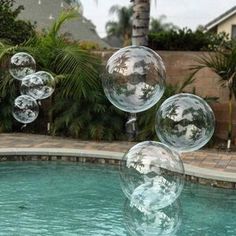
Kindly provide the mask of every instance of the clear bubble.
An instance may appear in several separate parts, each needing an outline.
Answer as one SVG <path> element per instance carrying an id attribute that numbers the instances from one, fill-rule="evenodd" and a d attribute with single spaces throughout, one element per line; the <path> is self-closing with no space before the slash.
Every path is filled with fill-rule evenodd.
<path id="1" fill-rule="evenodd" d="M 132 206 L 128 200 L 126 200 L 124 206 L 124 224 L 127 231 L 131 236 L 163 236 L 161 235 L 169 236 L 173 236 L 177 232 L 181 225 L 182 221 L 182 210 L 179 202 L 177 201 L 170 205 L 165 208 L 161 209 L 157 211 L 152 211 L 144 214 L 143 212 L 139 211 L 136 207 Z"/>
<path id="2" fill-rule="evenodd" d="M 157 103 L 163 95 L 165 88 L 165 68 L 161 57 L 155 52 L 147 47 L 139 46 L 129 46 L 121 49 L 111 56 L 107 63 L 105 72 L 102 78 L 104 91 L 106 96 L 113 105 L 122 110 L 127 112 L 134 113 L 140 112 L 148 109 Z"/>
<path id="3" fill-rule="evenodd" d="M 26 53 L 22 52 L 18 53 L 17 53 L 11 57 L 9 65 L 9 72 L 13 77 L 14 79 L 21 80 L 26 76 L 35 72 L 36 70 L 36 63 L 33 57 L 30 55 Z"/>
<path id="4" fill-rule="evenodd" d="M 55 89 L 55 80 L 53 76 L 49 73 L 44 71 L 40 71 L 36 72 L 36 75 L 42 79 L 43 83 L 43 91 L 42 95 L 40 99 L 44 99 L 50 97 L 53 93 Z"/>
<path id="5" fill-rule="evenodd" d="M 174 151 L 173 151 L 164 144 L 152 141 L 145 141 L 133 146 L 124 156 L 120 165 L 120 171 L 121 187 L 125 195 L 131 200 L 131 204 L 138 208 L 141 212 L 148 212 L 151 210 L 157 210 L 167 206 L 176 200 L 182 191 L 184 184 L 184 168 L 183 163 L 178 154 Z"/>
<path id="6" fill-rule="evenodd" d="M 17 97 L 14 102 L 13 109 L 12 113 L 14 118 L 19 122 L 25 124 L 27 124 L 33 122 L 37 117 L 39 112 L 39 108 L 37 103 L 36 100 L 31 97 L 27 95 L 22 95 L 18 97 Z"/>
<path id="7" fill-rule="evenodd" d="M 195 95 L 184 93 L 178 94 L 169 98 L 162 104 L 157 112 L 156 117 L 156 131 L 157 135 L 161 142 L 166 144 L 171 148 L 181 152 L 188 152 L 200 149 L 203 146 L 209 141 L 212 136 L 214 132 L 215 123 L 215 119 L 214 114 L 210 106 L 201 98 Z"/>

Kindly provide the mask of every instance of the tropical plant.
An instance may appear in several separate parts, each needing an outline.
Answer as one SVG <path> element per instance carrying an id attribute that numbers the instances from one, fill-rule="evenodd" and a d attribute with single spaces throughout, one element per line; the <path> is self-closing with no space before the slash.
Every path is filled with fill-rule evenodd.
<path id="1" fill-rule="evenodd" d="M 206 55 L 205 55 L 197 60 L 198 64 L 192 68 L 195 72 L 195 73 L 204 68 L 208 68 L 218 75 L 220 79 L 219 80 L 221 86 L 228 88 L 229 93 L 228 108 L 229 114 L 228 127 L 227 148 L 230 150 L 233 133 L 232 135 L 233 125 L 233 107 L 232 105 L 233 101 L 233 97 L 236 98 L 236 43 L 234 42 L 233 41 L 232 45 L 226 48 L 218 48 L 214 53 L 210 53 Z"/>
<path id="2" fill-rule="evenodd" d="M 13 0 L 0 0 L 0 40 L 4 40 L 10 43 L 14 44 L 18 44 L 22 43 L 26 41 L 31 37 L 35 35 L 35 31 L 34 30 L 35 26 L 28 22 L 21 20 L 17 19 L 17 18 L 20 13 L 24 8 L 23 6 L 19 6 L 13 10 L 13 6 L 15 1 Z"/>
<path id="3" fill-rule="evenodd" d="M 123 114 L 110 105 L 103 93 L 101 82 L 99 76 L 101 67 L 99 58 L 80 48 L 79 44 L 69 43 L 62 38 L 58 33 L 63 23 L 68 20 L 78 16 L 75 11 L 66 11 L 61 14 L 48 32 L 43 35 L 39 35 L 33 38 L 23 45 L 15 46 L 8 46 L 2 43 L 0 45 L 0 61 L 2 65 L 1 70 L 6 75 L 6 66 L 9 57 L 15 53 L 21 51 L 28 52 L 34 57 L 37 62 L 37 69 L 48 71 L 53 74 L 57 82 L 57 86 L 54 95 L 51 99 L 51 104 L 45 107 L 44 102 L 41 109 L 48 111 L 48 107 L 52 107 L 51 111 L 46 113 L 44 119 L 44 123 L 51 122 L 51 130 L 53 134 L 70 135 L 74 137 L 98 139 L 113 139 L 123 136 Z M 3 98 L 0 110 L 4 110 L 4 118 L 1 112 L 1 126 L 6 130 L 11 130 L 13 123 L 7 124 L 12 119 L 11 114 L 11 104 L 14 99 L 19 93 L 19 85 L 9 76 L 3 76 L 0 81 L 0 97 Z M 38 132 L 43 132 L 39 128 Z M 35 124 L 40 121 L 36 120 Z"/>
<path id="4" fill-rule="evenodd" d="M 1 73 L 0 78 L 1 82 L 0 80 L 0 132 L 8 131 L 12 131 L 14 121 L 11 115 L 12 109 L 12 98 L 17 96 L 17 92 L 16 86 L 14 82 L 10 77 L 5 74 L 7 73 Z M 2 79 L 4 76 L 4 80 Z"/>
<path id="5" fill-rule="evenodd" d="M 156 18 L 151 18 L 150 22 L 150 26 L 149 33 L 153 33 L 164 32 L 172 30 L 176 30 L 179 28 L 172 23 L 165 23 L 164 21 L 166 20 L 166 16 L 165 15 L 161 15 L 159 18 L 155 19 Z"/>
<path id="6" fill-rule="evenodd" d="M 7 70 L 8 66 L 8 59 L 5 55 L 11 54 L 11 53 L 15 51 L 17 47 L 11 46 L 0 42 L 0 132 L 6 131 L 11 131 L 13 126 L 14 121 L 11 115 L 12 107 L 12 97 L 16 97 L 17 91 L 17 86 L 14 82 L 14 81 L 10 76 Z"/>
<path id="7" fill-rule="evenodd" d="M 90 95 L 86 98 L 82 98 L 78 101 L 79 100 L 75 98 L 67 97 L 62 99 L 60 96 L 60 90 L 58 95 L 54 97 L 55 101 L 55 104 L 52 109 L 55 118 L 53 126 L 53 134 L 58 134 L 70 136 L 78 138 L 86 139 L 105 140 L 120 140 L 125 138 L 124 126 L 125 118 L 123 113 L 117 109 L 108 101 L 103 93 L 103 89 L 100 82 L 98 77 L 98 82 L 99 88 L 95 90 L 94 89 L 89 91 Z M 61 90 L 63 88 L 60 86 Z"/>
<path id="8" fill-rule="evenodd" d="M 110 14 L 116 14 L 118 18 L 118 21 L 108 21 L 106 24 L 106 30 L 108 37 L 115 36 L 119 38 L 123 41 L 123 45 L 125 46 L 130 45 L 131 41 L 132 25 L 131 19 L 132 15 L 132 7 L 122 7 L 118 5 L 115 5 L 111 7 L 109 11 Z"/>

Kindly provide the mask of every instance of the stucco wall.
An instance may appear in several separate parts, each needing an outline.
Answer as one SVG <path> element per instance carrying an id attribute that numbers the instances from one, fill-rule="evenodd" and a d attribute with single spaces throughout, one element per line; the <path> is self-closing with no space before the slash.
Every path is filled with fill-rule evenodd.
<path id="1" fill-rule="evenodd" d="M 219 77 L 214 73 L 210 70 L 206 68 L 198 72 L 195 76 L 195 81 L 192 86 L 187 89 L 192 92 L 192 87 L 195 87 L 197 94 L 203 97 L 208 96 L 217 97 L 219 98 L 218 103 L 213 104 L 212 107 L 214 111 L 216 119 L 216 136 L 223 139 L 227 138 L 228 112 L 228 92 L 227 88 L 223 88 L 219 83 Z M 167 81 L 173 84 L 177 83 L 181 83 L 191 72 L 189 68 L 193 65 L 197 65 L 196 59 L 203 56 L 209 54 L 206 52 L 180 52 L 162 51 L 158 53 L 162 56 L 162 57 L 166 66 L 167 76 Z M 236 103 L 234 100 L 234 110 L 233 114 L 234 120 L 234 136 L 236 136 Z"/>
<path id="2" fill-rule="evenodd" d="M 215 113 L 217 123 L 216 124 L 216 136 L 223 139 L 227 139 L 227 132 L 228 110 L 228 92 L 226 88 L 221 87 L 219 83 L 219 79 L 217 75 L 208 69 L 204 69 L 198 72 L 195 76 L 195 82 L 185 91 L 191 91 L 194 86 L 196 90 L 196 94 L 203 97 L 208 96 L 217 97 L 219 98 L 218 103 L 213 104 L 212 107 Z M 167 77 L 167 83 L 175 84 L 183 82 L 185 78 L 189 76 L 191 72 L 189 68 L 194 65 L 197 65 L 196 59 L 203 56 L 209 54 L 206 52 L 192 52 L 170 51 L 160 51 L 159 54 L 163 59 L 164 63 L 166 67 Z M 107 61 L 114 51 L 101 52 L 104 63 Z M 236 102 L 234 102 L 234 133 L 236 136 Z"/>
<path id="3" fill-rule="evenodd" d="M 227 19 L 220 24 L 219 24 L 217 29 L 217 33 L 223 32 L 227 32 L 225 33 L 229 34 L 230 39 L 231 37 L 231 35 L 232 25 L 236 25 L 236 14 L 232 16 Z"/>

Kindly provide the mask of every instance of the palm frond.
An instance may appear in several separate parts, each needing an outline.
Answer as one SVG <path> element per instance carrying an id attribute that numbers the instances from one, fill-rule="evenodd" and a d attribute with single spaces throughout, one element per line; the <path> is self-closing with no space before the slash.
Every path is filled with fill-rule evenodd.
<path id="1" fill-rule="evenodd" d="M 98 70 L 99 63 L 98 58 L 90 54 L 86 51 L 82 50 L 76 46 L 69 45 L 64 48 L 59 49 L 53 65 L 57 73 L 65 75 L 64 79 L 60 81 L 64 89 L 63 94 L 66 96 L 71 96 L 80 98 L 82 96 L 86 97 L 89 96 L 89 91 L 93 90 L 97 88 Z"/>
<path id="2" fill-rule="evenodd" d="M 67 21 L 72 20 L 70 19 L 75 19 L 81 16 L 80 15 L 78 12 L 78 11 L 71 9 L 73 10 L 66 11 L 62 11 L 62 12 L 59 16 L 58 18 L 54 23 L 49 31 L 49 35 L 53 38 L 55 38 L 56 37 L 58 33 L 61 28 L 62 25 Z"/>
<path id="3" fill-rule="evenodd" d="M 106 24 L 105 29 L 106 27 L 106 31 L 108 36 L 112 36 L 114 35 L 119 36 L 121 34 L 120 29 L 120 28 L 117 22 L 112 21 L 108 21 Z"/>
<path id="4" fill-rule="evenodd" d="M 121 8 L 121 6 L 116 4 L 116 5 L 111 6 L 111 8 L 109 10 L 109 14 L 112 15 L 116 13 L 120 13 L 119 12 Z"/>
<path id="5" fill-rule="evenodd" d="M 0 61 L 7 55 L 11 54 L 17 50 L 18 46 L 13 46 L 5 44 L 1 42 L 0 43 Z"/>
<path id="6" fill-rule="evenodd" d="M 197 59 L 196 62 L 198 63 L 197 65 L 192 67 L 191 69 L 195 71 L 195 73 L 203 69 L 204 68 L 208 68 L 212 71 L 219 76 L 219 82 L 222 87 L 228 87 L 229 81 L 229 80 L 233 80 L 232 84 L 236 83 L 235 81 L 236 79 L 235 70 L 236 72 L 236 47 L 234 47 L 230 49 L 219 50 L 215 52 L 203 56 Z M 231 86 L 232 91 L 236 96 L 236 86 Z"/>
<path id="7" fill-rule="evenodd" d="M 193 76 L 197 73 L 195 72 L 191 73 L 183 82 L 184 83 L 182 83 L 176 88 L 177 92 L 178 93 L 182 92 L 186 87 L 190 85 L 195 81 L 195 77 Z"/>
<path id="8" fill-rule="evenodd" d="M 213 104 L 218 102 L 219 98 L 220 97 L 215 97 L 205 96 L 203 99 L 209 104 Z"/>

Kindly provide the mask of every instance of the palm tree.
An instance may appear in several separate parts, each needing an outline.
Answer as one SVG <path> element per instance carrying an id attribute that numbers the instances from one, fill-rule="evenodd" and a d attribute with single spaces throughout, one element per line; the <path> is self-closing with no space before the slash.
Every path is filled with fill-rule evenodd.
<path id="1" fill-rule="evenodd" d="M 133 12 L 132 38 L 132 45 L 134 45 L 141 46 L 139 45 L 147 46 L 148 44 L 148 35 L 150 16 L 150 0 L 131 0 L 132 3 L 133 1 Z"/>
<path id="2" fill-rule="evenodd" d="M 115 5 L 111 7 L 109 11 L 110 14 L 116 14 L 118 18 L 118 21 L 108 21 L 106 25 L 106 31 L 108 36 L 112 36 L 121 37 L 124 46 L 125 46 L 129 45 L 131 40 L 132 26 L 131 20 L 132 14 L 132 7 L 122 7 L 118 5 Z"/>
<path id="3" fill-rule="evenodd" d="M 230 150 L 232 138 L 233 134 L 232 135 L 233 127 L 233 107 L 232 105 L 233 97 L 236 98 L 236 44 L 233 43 L 233 44 L 226 48 L 222 49 L 222 48 L 218 49 L 215 53 L 210 53 L 206 56 L 205 57 L 201 57 L 198 61 L 199 65 L 198 65 L 194 67 L 193 68 L 196 72 L 204 68 L 208 68 L 210 69 L 219 76 L 221 86 L 228 88 L 229 93 L 228 102 L 228 114 L 229 118 L 228 123 L 227 149 Z"/>
<path id="4" fill-rule="evenodd" d="M 133 6 L 128 8 L 124 7 L 121 7 L 117 5 L 111 7 L 110 12 L 112 14 L 116 13 L 118 16 L 118 22 L 113 21 L 109 21 L 106 25 L 107 36 L 111 36 L 113 35 L 118 36 L 122 36 L 125 46 L 127 46 L 130 38 L 132 37 L 132 45 L 141 46 L 139 45 L 148 46 L 148 36 L 150 16 L 150 0 L 130 0 L 133 4 Z M 132 18 L 132 23 L 131 21 Z"/>
<path id="5" fill-rule="evenodd" d="M 168 31 L 178 29 L 178 27 L 171 23 L 166 23 L 163 21 L 167 18 L 166 17 L 165 15 L 161 15 L 159 18 L 155 19 L 156 18 L 151 18 L 150 24 L 150 28 L 149 32 L 152 33 L 164 31 Z"/>

